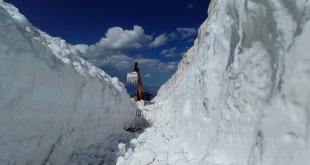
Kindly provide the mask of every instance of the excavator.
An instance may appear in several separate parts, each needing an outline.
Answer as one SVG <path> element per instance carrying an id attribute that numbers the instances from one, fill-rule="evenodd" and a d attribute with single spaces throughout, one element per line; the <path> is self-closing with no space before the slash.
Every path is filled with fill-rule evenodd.
<path id="1" fill-rule="evenodd" d="M 130 73 L 127 73 L 127 82 L 130 84 L 136 85 L 137 83 L 137 95 L 133 97 L 134 101 L 140 101 L 142 98 L 143 91 L 142 88 L 142 81 L 139 68 L 138 66 L 138 62 L 135 62 L 134 69 L 134 71 Z"/>

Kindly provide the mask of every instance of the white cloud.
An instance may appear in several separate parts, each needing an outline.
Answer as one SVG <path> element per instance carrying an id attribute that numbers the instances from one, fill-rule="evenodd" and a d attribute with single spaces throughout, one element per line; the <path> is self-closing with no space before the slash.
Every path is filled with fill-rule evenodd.
<path id="1" fill-rule="evenodd" d="M 169 62 L 166 68 L 166 69 L 171 70 L 173 70 L 177 68 L 178 62 Z"/>
<path id="2" fill-rule="evenodd" d="M 196 40 L 193 38 L 188 39 L 186 42 L 191 43 L 192 43 Z"/>
<path id="3" fill-rule="evenodd" d="M 181 40 L 190 38 L 191 39 L 190 37 L 194 37 L 197 33 L 197 29 L 195 28 L 186 28 L 178 27 L 180 28 L 176 28 L 176 32 L 172 32 L 167 35 L 169 41 L 170 40 Z"/>
<path id="4" fill-rule="evenodd" d="M 152 36 L 144 34 L 144 29 L 140 26 L 135 25 L 132 30 L 125 30 L 120 27 L 115 27 L 108 29 L 107 34 L 106 32 L 106 37 L 102 38 L 99 43 L 95 44 L 98 46 L 102 46 L 115 49 L 137 49 L 141 48 L 148 42 L 152 40 Z"/>
<path id="5" fill-rule="evenodd" d="M 152 41 L 153 37 L 144 33 L 144 29 L 140 26 L 135 25 L 132 30 L 125 30 L 120 27 L 113 27 L 109 29 L 106 33 L 106 36 L 102 38 L 99 42 L 94 45 L 90 46 L 86 53 L 86 58 L 97 58 L 97 57 L 113 55 L 117 54 L 121 54 L 127 51 L 138 49 L 145 47 L 149 44 L 148 43 Z"/>
<path id="6" fill-rule="evenodd" d="M 101 58 L 96 58 L 89 60 L 91 62 L 97 66 L 100 67 L 104 67 L 113 68 L 120 71 L 124 71 L 129 72 L 127 71 L 132 70 L 135 62 L 138 62 L 140 67 L 146 72 L 161 72 L 171 70 L 176 68 L 177 62 L 169 62 L 165 63 L 160 61 L 156 59 L 144 58 L 136 58 L 130 57 L 124 54 L 120 55 L 113 55 L 100 59 Z"/>
<path id="7" fill-rule="evenodd" d="M 180 56 L 183 56 L 188 52 L 184 51 L 182 52 L 180 52 Z"/>
<path id="8" fill-rule="evenodd" d="M 145 71 L 150 72 L 166 71 L 176 69 L 177 65 L 177 62 L 173 61 L 174 62 L 170 62 L 164 63 L 156 59 L 152 59 L 142 58 L 140 59 L 133 60 L 137 62 L 138 62 L 140 67 L 144 68 Z"/>
<path id="9" fill-rule="evenodd" d="M 70 48 L 76 51 L 78 51 L 84 54 L 86 53 L 86 52 L 89 47 L 88 45 L 84 44 L 78 44 L 76 45 L 70 45 Z"/>
<path id="10" fill-rule="evenodd" d="M 88 49 L 83 49 L 82 45 L 75 45 L 76 49 L 80 50 L 83 54 L 83 57 L 89 60 L 97 59 L 98 60 L 105 60 L 107 57 L 112 56 L 127 54 L 129 52 L 133 50 L 145 48 L 153 48 L 158 47 L 164 44 L 169 40 L 166 34 L 162 34 L 154 38 L 152 35 L 145 34 L 144 30 L 141 26 L 135 25 L 132 30 L 124 29 L 120 27 L 113 27 L 107 30 L 105 37 L 101 38 L 101 40 L 95 44 L 88 47 Z"/>
<path id="11" fill-rule="evenodd" d="M 177 52 L 177 48 L 176 47 L 172 47 L 174 48 L 166 49 L 162 50 L 160 54 L 165 56 L 166 57 L 173 57 L 177 55 L 178 53 Z"/>
<path id="12" fill-rule="evenodd" d="M 147 73 L 147 75 L 146 73 L 144 77 L 146 78 L 150 78 L 151 77 L 151 73 Z"/>
<path id="13" fill-rule="evenodd" d="M 108 74 L 117 75 L 121 77 L 132 70 L 135 62 L 139 62 L 139 66 L 143 71 L 143 73 L 150 73 L 150 76 L 163 73 L 163 74 L 172 73 L 177 66 L 177 62 L 162 62 L 157 59 L 143 58 L 142 54 L 135 57 L 129 55 L 133 50 L 142 49 L 148 49 L 158 47 L 166 43 L 170 39 L 166 34 L 162 34 L 154 38 L 152 35 L 145 34 L 144 29 L 140 26 L 135 26 L 130 30 L 123 29 L 119 27 L 113 27 L 107 30 L 106 34 L 100 41 L 95 44 L 90 46 L 81 44 L 70 46 L 75 50 L 81 52 L 81 56 L 95 65 L 100 68 L 104 69 Z"/>
<path id="14" fill-rule="evenodd" d="M 180 28 L 180 27 L 176 29 L 180 36 L 180 39 L 184 39 L 195 35 L 197 33 L 197 29 L 195 28 Z"/>
<path id="15" fill-rule="evenodd" d="M 182 56 L 187 52 L 185 51 L 181 51 L 176 48 L 178 47 L 173 47 L 171 48 L 162 50 L 160 54 L 165 56 L 166 57 L 171 57 Z"/>
<path id="16" fill-rule="evenodd" d="M 102 67 L 104 66 L 113 68 L 119 70 L 126 70 L 130 68 L 132 64 L 130 63 L 132 60 L 132 58 L 124 54 L 120 54 L 122 55 L 113 55 L 107 56 L 103 58 L 98 58 L 88 59 L 89 61 L 98 67 Z"/>
<path id="17" fill-rule="evenodd" d="M 187 5 L 187 8 L 190 9 L 194 8 L 195 6 L 195 5 L 190 3 L 190 4 Z"/>
<path id="18" fill-rule="evenodd" d="M 169 39 L 172 40 L 178 39 L 178 37 L 177 33 L 173 32 L 169 34 L 168 35 Z"/>
<path id="19" fill-rule="evenodd" d="M 178 63 L 174 61 L 175 62 L 162 63 L 160 64 L 161 66 L 162 67 L 166 70 L 173 70 L 177 68 L 177 65 Z"/>
<path id="20" fill-rule="evenodd" d="M 151 48 L 155 48 L 160 46 L 164 44 L 168 41 L 168 37 L 164 34 L 162 34 L 158 36 L 149 44 L 150 49 Z"/>

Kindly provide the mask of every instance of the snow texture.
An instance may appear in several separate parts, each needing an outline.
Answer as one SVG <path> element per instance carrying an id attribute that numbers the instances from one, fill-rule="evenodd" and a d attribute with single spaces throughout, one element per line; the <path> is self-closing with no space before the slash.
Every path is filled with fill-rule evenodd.
<path id="1" fill-rule="evenodd" d="M 0 7 L 0 164 L 67 164 L 75 159 L 78 153 L 98 143 L 110 143 L 103 140 L 122 133 L 124 127 L 132 126 L 136 113 L 137 106 L 130 99 L 123 84 L 119 82 L 117 78 L 112 78 L 103 71 L 95 67 L 78 56 L 78 52 L 62 39 L 52 37 L 32 26 L 22 14 L 13 6 L 0 0 Z"/>
<path id="2" fill-rule="evenodd" d="M 208 11 L 209 17 L 200 27 L 198 37 L 193 46 L 184 56 L 178 67 L 177 71 L 168 82 L 161 87 L 152 105 L 141 106 L 145 115 L 153 122 L 153 126 L 149 128 L 135 140 L 135 150 L 129 149 L 126 154 L 118 159 L 118 164 L 145 164 L 140 162 L 145 159 L 135 156 L 141 151 L 151 153 L 146 156 L 148 160 L 154 159 L 154 161 L 148 164 L 179 164 L 236 165 L 308 165 L 310 161 L 310 57 L 309 53 L 310 33 L 310 0 L 212 0 Z"/>
<path id="3" fill-rule="evenodd" d="M 204 164 L 236 164 L 241 165 L 270 164 L 308 164 L 310 149 L 310 121 L 310 103 L 310 58 L 308 50 L 310 39 L 310 2 L 303 0 L 213 0 L 209 8 L 209 17 L 200 27 L 198 36 L 194 45 L 183 58 L 176 73 L 166 84 L 161 87 L 155 100 L 162 103 L 164 112 L 169 116 L 173 127 L 185 139 L 184 148 L 188 153 L 187 158 L 191 163 Z"/>

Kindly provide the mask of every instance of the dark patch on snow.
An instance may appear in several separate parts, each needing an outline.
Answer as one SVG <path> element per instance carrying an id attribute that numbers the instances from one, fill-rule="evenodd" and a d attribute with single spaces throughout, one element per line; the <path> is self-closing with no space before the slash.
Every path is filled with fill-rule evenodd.
<path id="1" fill-rule="evenodd" d="M 141 110 L 138 109 L 136 115 L 136 123 L 132 126 L 128 127 L 130 128 L 125 128 L 123 129 L 129 132 L 136 133 L 134 132 L 141 133 L 147 128 L 151 126 L 151 124 L 148 120 L 147 121 L 144 117 L 141 111 Z"/>
<path id="2" fill-rule="evenodd" d="M 240 36 L 238 32 L 239 30 L 239 14 L 237 9 L 235 5 L 234 5 L 226 7 L 226 12 L 229 17 L 230 16 L 235 23 L 235 24 L 232 25 L 231 29 L 232 31 L 230 39 L 230 51 L 228 61 L 226 66 L 226 70 L 228 69 L 230 65 L 234 62 L 234 53 L 236 49 L 241 37 Z"/>
<path id="3" fill-rule="evenodd" d="M 70 159 L 70 164 L 78 164 L 101 165 L 107 165 L 116 164 L 117 159 L 119 155 L 118 154 L 119 150 L 118 146 L 121 142 L 122 143 L 126 145 L 126 149 L 127 151 L 129 147 L 130 148 L 134 149 L 135 147 L 129 142 L 133 139 L 136 138 L 147 128 L 151 126 L 150 122 L 144 118 L 140 110 L 137 110 L 135 124 L 127 128 L 118 133 L 115 133 L 102 140 L 102 142 L 95 144 L 93 144 L 88 147 L 78 151 L 75 151 L 71 154 Z"/>
<path id="4" fill-rule="evenodd" d="M 61 142 L 62 138 L 62 134 L 61 134 L 56 141 L 52 146 L 48 154 L 44 160 L 42 164 L 44 165 L 47 164 L 53 164 L 51 160 L 52 155 L 55 150 L 56 146 Z"/>
<path id="5" fill-rule="evenodd" d="M 264 136 L 262 132 L 259 130 L 257 133 L 256 140 L 251 152 L 248 162 L 249 165 L 256 165 L 261 163 L 263 155 L 264 147 L 264 143 L 263 145 L 264 140 Z"/>
<path id="6" fill-rule="evenodd" d="M 144 106 L 150 105 L 154 105 L 155 103 L 155 102 L 144 100 Z"/>

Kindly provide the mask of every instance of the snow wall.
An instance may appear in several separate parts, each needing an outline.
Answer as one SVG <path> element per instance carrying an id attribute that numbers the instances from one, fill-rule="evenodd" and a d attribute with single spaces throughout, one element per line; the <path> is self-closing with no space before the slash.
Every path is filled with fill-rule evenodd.
<path id="1" fill-rule="evenodd" d="M 123 85 L 116 78 L 112 78 L 104 72 L 77 56 L 77 51 L 71 50 L 69 45 L 63 40 L 51 37 L 33 27 L 23 15 L 19 14 L 15 7 L 0 0 L 0 164 L 67 164 L 72 153 L 95 143 L 102 142 L 108 136 L 121 132 L 123 128 L 130 125 L 135 117 L 136 105 L 130 99 Z"/>
<path id="2" fill-rule="evenodd" d="M 210 17 L 201 25 L 195 44 L 184 56 L 172 78 L 161 87 L 155 100 L 158 104 L 162 104 L 164 115 L 170 125 L 180 136 L 185 142 L 184 147 L 188 157 L 189 163 L 197 164 L 238 165 L 255 165 L 259 164 L 278 165 L 294 164 L 303 165 L 309 164 L 310 160 L 310 58 L 309 50 L 310 40 L 310 0 L 212 0 L 208 12 Z"/>

